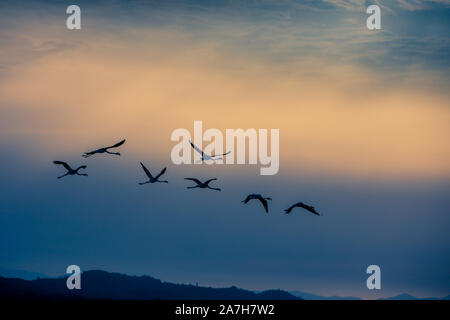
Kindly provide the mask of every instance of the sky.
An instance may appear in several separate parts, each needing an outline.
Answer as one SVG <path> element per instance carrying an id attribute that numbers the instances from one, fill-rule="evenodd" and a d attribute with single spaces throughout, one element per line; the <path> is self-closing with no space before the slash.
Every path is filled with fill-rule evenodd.
<path id="1" fill-rule="evenodd" d="M 179 1 L 80 1 L 82 30 L 66 30 L 66 1 L 33 1 L 0 5 L 0 267 L 38 272 L 52 276 L 63 275 L 68 264 L 78 264 L 82 270 L 98 269 L 140 275 L 150 275 L 166 281 L 216 286 L 236 286 L 257 290 L 277 288 L 327 295 L 352 295 L 370 299 L 407 292 L 419 297 L 450 295 L 450 143 L 450 94 L 450 1 L 372 1 L 381 7 L 381 30 L 367 30 L 365 9 L 371 2 L 353 0 L 295 1 Z M 280 129 L 280 169 L 277 175 L 261 176 L 256 165 L 174 165 L 169 155 L 175 144 L 169 137 L 176 128 L 186 128 L 192 132 L 194 120 L 202 120 L 204 129 Z M 155 173 L 166 166 L 169 184 L 137 185 L 146 178 L 138 162 L 142 161 Z M 55 178 L 65 172 L 51 161 L 64 160 L 75 166 L 86 164 L 89 177 Z M 126 143 L 120 148 L 121 156 L 98 155 L 84 160 L 81 153 L 125 139 Z M 221 191 L 186 189 L 186 177 L 216 178 Z M 366 288 L 366 268 L 373 263 L 381 267 L 382 289 L 370 291 Z M 317 217 L 299 210 L 288 216 L 282 210 L 299 200 L 315 206 L 324 216 Z M 248 193 L 261 193 L 273 198 L 267 215 L 257 203 L 241 204 Z"/>

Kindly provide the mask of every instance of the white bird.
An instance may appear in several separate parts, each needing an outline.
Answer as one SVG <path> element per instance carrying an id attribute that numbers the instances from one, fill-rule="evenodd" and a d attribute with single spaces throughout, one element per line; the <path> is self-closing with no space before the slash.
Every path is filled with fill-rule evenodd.
<path id="1" fill-rule="evenodd" d="M 157 183 L 155 182 L 164 183 L 168 183 L 168 181 L 165 181 L 157 180 L 165 173 L 166 169 L 165 167 L 156 177 L 153 177 L 153 176 L 147 168 L 141 162 L 141 163 L 140 163 L 144 171 L 149 179 L 148 181 L 140 183 L 138 184 L 141 185 L 151 183 Z"/>
<path id="2" fill-rule="evenodd" d="M 66 174 L 65 174 L 61 176 L 57 177 L 59 179 L 68 175 L 76 175 L 83 176 L 87 176 L 89 175 L 84 173 L 82 174 L 78 173 L 79 170 L 87 168 L 87 166 L 85 165 L 79 166 L 78 168 L 74 169 L 69 166 L 66 162 L 60 161 L 53 161 L 54 164 L 61 165 L 67 170 Z"/>
<path id="3" fill-rule="evenodd" d="M 267 214 L 268 212 L 268 204 L 267 200 L 272 200 L 272 198 L 268 197 L 262 197 L 261 194 L 249 194 L 246 198 L 246 199 L 241 202 L 245 203 L 245 204 L 249 202 L 250 200 L 255 199 L 259 200 L 262 204 L 263 205 L 266 212 Z"/>
<path id="4" fill-rule="evenodd" d="M 198 160 L 197 163 L 199 163 L 206 160 L 220 160 L 224 159 L 221 157 L 224 156 L 230 153 L 232 151 L 229 151 L 225 153 L 217 155 L 213 154 L 214 155 L 209 155 L 205 153 L 199 148 L 196 146 L 189 140 L 189 142 L 194 150 L 201 154 L 201 160 Z"/>
<path id="5" fill-rule="evenodd" d="M 85 152 L 82 156 L 86 158 L 91 156 L 95 154 L 104 153 L 112 154 L 121 156 L 119 152 L 109 152 L 108 150 L 112 148 L 116 148 L 124 144 L 126 140 L 125 139 L 112 146 L 105 147 L 95 150 L 89 152 Z"/>
<path id="6" fill-rule="evenodd" d="M 294 204 L 287 209 L 285 211 L 286 214 L 289 214 L 293 208 L 298 207 L 302 208 L 316 215 L 320 216 L 320 214 L 316 211 L 314 207 L 312 206 L 307 205 L 302 202 L 297 202 L 299 203 Z"/>
<path id="7" fill-rule="evenodd" d="M 213 178 L 206 181 L 204 183 L 195 178 L 184 178 L 185 180 L 189 180 L 194 181 L 197 185 L 195 186 L 187 187 L 187 189 L 200 188 L 204 189 L 206 188 L 218 191 L 222 191 L 221 190 L 220 188 L 213 188 L 209 186 L 209 183 L 212 181 L 217 180 L 217 178 Z"/>

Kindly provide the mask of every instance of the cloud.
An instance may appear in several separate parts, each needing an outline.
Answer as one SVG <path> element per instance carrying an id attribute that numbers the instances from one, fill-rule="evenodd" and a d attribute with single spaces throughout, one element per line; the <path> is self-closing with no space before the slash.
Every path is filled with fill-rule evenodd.
<path id="1" fill-rule="evenodd" d="M 170 153 L 169 138 L 172 129 L 192 126 L 193 120 L 202 119 L 206 126 L 222 128 L 279 128 L 282 133 L 282 166 L 294 170 L 300 166 L 316 173 L 376 177 L 436 177 L 450 174 L 448 163 L 449 151 L 443 144 L 441 137 L 448 135 L 449 110 L 446 106 L 447 94 L 428 90 L 434 85 L 434 75 L 411 70 L 407 80 L 398 81 L 399 73 L 373 72 L 346 58 L 344 65 L 330 61 L 329 52 L 313 58 L 308 45 L 302 48 L 307 54 L 299 58 L 291 56 L 288 38 L 274 43 L 267 51 L 259 55 L 259 51 L 273 41 L 272 37 L 253 29 L 241 30 L 240 36 L 215 41 L 209 33 L 206 39 L 194 33 L 166 29 L 128 28 L 104 38 L 104 33 L 85 35 L 78 45 L 64 51 L 49 51 L 13 67 L 14 72 L 0 78 L 0 95 L 2 102 L 1 136 L 9 141 L 22 139 L 34 141 L 46 150 L 68 153 L 73 149 L 84 150 L 89 140 L 91 145 L 128 136 L 134 154 L 145 153 L 151 143 L 154 155 L 162 159 Z M 312 45 L 325 50 L 340 41 L 340 35 L 333 35 Z M 257 32 L 248 37 L 256 40 L 246 50 L 246 32 Z M 254 113 L 259 113 L 258 120 L 251 121 Z M 34 42 L 41 43 L 37 30 Z M 228 111 L 217 118 L 224 109 Z M 279 59 L 287 52 L 286 59 Z M 221 29 L 212 34 L 226 31 Z"/>
<path id="2" fill-rule="evenodd" d="M 0 38 L 3 43 L 11 43 L 10 48 L 0 51 L 0 64 L 4 70 L 9 65 L 46 53 L 40 49 L 44 43 L 53 44 L 51 48 L 47 44 L 47 50 L 63 50 L 83 43 L 85 38 L 95 34 L 109 40 L 114 38 L 113 32 L 121 34 L 128 30 L 127 36 L 135 37 L 143 30 L 183 31 L 187 38 L 179 39 L 187 46 L 187 41 L 209 43 L 216 50 L 233 52 L 238 50 L 252 58 L 270 60 L 272 64 L 281 61 L 310 60 L 320 58 L 330 64 L 359 64 L 363 67 L 387 73 L 406 71 L 419 68 L 447 74 L 449 65 L 445 55 L 448 51 L 450 25 L 447 11 L 441 7 L 429 13 L 400 10 L 393 16 L 391 11 L 383 9 L 382 30 L 375 32 L 365 29 L 366 16 L 362 1 L 329 1 L 325 7 L 321 1 L 272 1 L 236 3 L 232 2 L 221 3 L 181 1 L 162 5 L 157 2 L 131 2 L 125 6 L 118 1 L 106 7 L 88 2 L 81 3 L 85 17 L 82 32 L 68 33 L 61 21 L 61 14 L 50 4 L 43 4 L 46 13 L 39 12 L 39 21 L 32 16 L 29 8 L 23 8 L 18 18 L 16 7 L 5 9 L 8 17 L 1 22 L 7 27 L 0 29 Z M 27 37 L 27 31 L 38 27 L 41 31 L 40 37 Z M 349 10 L 333 10 L 338 6 Z M 379 2 L 382 7 L 386 4 Z"/>
<path id="3" fill-rule="evenodd" d="M 441 6 L 446 8 L 450 7 L 450 1 L 448 0 L 424 0 L 426 1 L 418 0 L 396 0 L 396 4 L 399 8 L 411 11 L 421 10 L 425 10 L 433 8 L 437 6 L 439 7 Z"/>
<path id="4" fill-rule="evenodd" d="M 365 11 L 364 1 L 356 0 L 321 0 L 323 1 L 330 4 L 334 5 L 334 6 L 342 8 L 353 11 Z"/>
<path id="5" fill-rule="evenodd" d="M 382 9 L 386 9 L 389 13 L 395 12 L 396 9 L 408 10 L 409 11 L 426 10 L 438 7 L 444 7 L 446 8 L 450 6 L 450 0 L 387 0 L 376 0 L 372 1 L 354 0 L 320 0 L 333 5 L 336 7 L 345 9 L 351 11 L 364 11 L 367 6 L 371 4 L 375 4 L 379 5 Z"/>

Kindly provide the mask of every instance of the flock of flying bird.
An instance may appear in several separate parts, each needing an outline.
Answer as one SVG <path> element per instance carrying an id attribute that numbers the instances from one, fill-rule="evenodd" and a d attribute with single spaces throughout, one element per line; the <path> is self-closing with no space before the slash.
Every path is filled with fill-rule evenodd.
<path id="1" fill-rule="evenodd" d="M 126 140 L 125 139 L 113 145 L 84 153 L 82 157 L 87 158 L 96 154 L 106 153 L 113 155 L 120 155 L 120 152 L 112 152 L 108 150 L 119 147 L 124 144 Z M 86 165 L 79 166 L 78 168 L 74 169 L 67 163 L 62 161 L 54 161 L 53 163 L 57 165 L 61 165 L 66 169 L 66 173 L 64 175 L 57 177 L 59 179 L 69 175 L 89 176 L 85 173 L 79 173 L 79 169 L 87 169 Z M 142 168 L 148 178 L 148 180 L 144 182 L 140 182 L 139 185 L 142 185 L 150 183 L 168 183 L 168 181 L 159 179 L 166 171 L 166 167 L 157 175 L 154 177 L 141 161 Z M 202 182 L 195 178 L 185 178 L 183 179 L 193 181 L 195 185 L 187 187 L 187 189 L 192 189 L 196 188 L 216 190 L 217 192 L 222 190 L 219 188 L 210 187 L 209 184 L 213 181 L 217 180 L 217 178 L 213 178 Z M 272 198 L 268 197 L 264 197 L 260 194 L 250 194 L 242 201 L 245 205 L 251 200 L 259 200 L 267 213 L 269 212 L 268 203 Z M 222 156 L 229 154 L 230 152 L 218 155 L 209 155 L 205 153 L 191 142 L 190 143 L 192 148 L 201 154 L 201 160 L 197 161 L 200 162 L 207 160 L 220 160 Z M 285 213 L 288 214 L 296 207 L 302 208 L 318 216 L 321 216 L 315 209 L 315 208 L 301 202 L 297 202 L 285 210 Z"/>

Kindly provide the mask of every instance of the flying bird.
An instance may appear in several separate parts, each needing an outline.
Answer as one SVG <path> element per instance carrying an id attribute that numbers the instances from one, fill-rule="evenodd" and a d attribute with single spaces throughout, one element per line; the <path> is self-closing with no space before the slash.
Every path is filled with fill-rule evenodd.
<path id="1" fill-rule="evenodd" d="M 217 180 L 217 178 L 213 178 L 206 181 L 204 183 L 195 178 L 183 178 L 186 180 L 190 180 L 195 182 L 196 184 L 196 186 L 187 187 L 187 189 L 199 188 L 204 189 L 206 188 L 218 191 L 222 191 L 221 190 L 220 188 L 213 188 L 209 186 L 209 183 L 212 181 Z"/>
<path id="2" fill-rule="evenodd" d="M 320 214 L 316 211 L 314 207 L 312 206 L 307 205 L 302 202 L 297 202 L 299 203 L 294 204 L 287 209 L 285 211 L 286 214 L 289 214 L 292 210 L 293 208 L 298 207 L 302 208 L 316 215 L 320 216 Z"/>
<path id="3" fill-rule="evenodd" d="M 151 183 L 157 183 L 155 182 L 163 183 L 167 183 L 169 182 L 164 180 L 164 181 L 158 179 L 166 172 L 166 168 L 165 168 L 155 177 L 153 177 L 153 176 L 147 168 L 141 162 L 141 163 L 140 163 L 144 171 L 149 179 L 148 181 L 140 183 L 138 184 L 141 185 Z"/>
<path id="4" fill-rule="evenodd" d="M 194 150 L 201 154 L 201 160 L 198 160 L 197 163 L 199 163 L 206 160 L 220 160 L 224 159 L 221 157 L 224 156 L 230 153 L 232 151 L 229 151 L 225 153 L 217 155 L 213 154 L 214 155 L 209 155 L 203 152 L 203 150 L 202 150 L 196 146 L 189 140 L 189 142 Z"/>
<path id="5" fill-rule="evenodd" d="M 272 200 L 272 198 L 268 197 L 262 197 L 261 194 L 249 194 L 246 198 L 246 199 L 242 201 L 242 202 L 246 204 L 247 203 L 251 200 L 256 199 L 260 201 L 264 207 L 264 208 L 267 214 L 268 212 L 268 204 L 267 200 Z"/>
<path id="6" fill-rule="evenodd" d="M 105 147 L 95 150 L 89 152 L 85 152 L 82 156 L 86 158 L 91 156 L 95 154 L 104 153 L 112 154 L 121 156 L 119 152 L 112 152 L 108 151 L 109 149 L 116 148 L 124 144 L 126 140 L 125 139 L 111 146 Z"/>
<path id="7" fill-rule="evenodd" d="M 84 176 L 88 176 L 88 174 L 82 173 L 78 173 L 79 170 L 87 168 L 87 166 L 85 165 L 79 166 L 78 168 L 74 169 L 69 166 L 66 162 L 60 161 L 53 161 L 54 164 L 61 165 L 67 170 L 66 174 L 65 174 L 56 178 L 60 179 L 68 175 L 75 175 Z"/>

